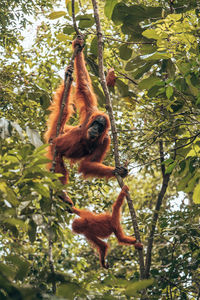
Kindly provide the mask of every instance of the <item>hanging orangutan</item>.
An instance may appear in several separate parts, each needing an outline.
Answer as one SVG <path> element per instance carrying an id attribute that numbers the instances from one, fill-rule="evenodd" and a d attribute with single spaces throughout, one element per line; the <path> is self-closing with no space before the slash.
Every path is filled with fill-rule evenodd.
<path id="1" fill-rule="evenodd" d="M 63 158 L 70 159 L 71 163 L 79 162 L 79 171 L 86 177 L 103 177 L 108 178 L 113 177 L 117 174 L 124 178 L 128 173 L 126 167 L 120 167 L 116 168 L 104 165 L 102 162 L 110 146 L 110 138 L 108 134 L 110 126 L 109 117 L 103 112 L 98 110 L 97 105 L 97 99 L 94 93 L 89 75 L 85 64 L 84 55 L 82 51 L 84 41 L 79 35 L 73 42 L 73 50 L 77 45 L 79 48 L 78 54 L 75 58 L 75 70 L 76 82 L 75 95 L 72 97 L 70 92 L 67 98 L 65 107 L 61 122 L 61 129 L 59 134 L 56 138 L 56 130 L 59 114 L 61 107 L 62 98 L 64 91 L 64 84 L 61 84 L 56 92 L 49 110 L 51 111 L 48 122 L 48 128 L 45 135 L 45 139 L 47 143 L 50 143 L 48 150 L 48 157 L 52 160 L 55 146 L 57 151 L 55 172 L 63 175 L 60 179 L 63 184 L 67 183 L 68 177 L 68 172 L 65 167 Z M 69 119 L 73 112 L 73 101 L 79 112 L 80 119 L 78 126 L 70 126 L 65 124 Z M 51 168 L 51 163 L 48 167 Z"/>
<path id="2" fill-rule="evenodd" d="M 98 249 L 101 266 L 105 268 L 109 267 L 105 260 L 107 254 L 108 246 L 106 242 L 102 241 L 102 238 L 108 238 L 113 232 L 118 240 L 119 244 L 134 245 L 135 249 L 141 250 L 144 246 L 140 243 L 136 242 L 136 239 L 133 237 L 126 236 L 123 231 L 120 224 L 120 209 L 123 203 L 124 197 L 127 195 L 128 187 L 124 185 L 116 201 L 113 205 L 112 214 L 108 213 L 96 214 L 91 212 L 87 210 L 83 210 L 72 207 L 72 211 L 76 214 L 80 216 L 80 218 L 73 219 L 72 228 L 75 233 L 86 235 L 85 236 L 92 245 L 94 247 Z"/>

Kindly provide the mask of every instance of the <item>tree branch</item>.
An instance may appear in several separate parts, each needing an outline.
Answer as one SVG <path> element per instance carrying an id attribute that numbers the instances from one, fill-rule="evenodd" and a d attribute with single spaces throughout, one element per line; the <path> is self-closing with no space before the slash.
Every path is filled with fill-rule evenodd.
<path id="1" fill-rule="evenodd" d="M 110 97 L 108 89 L 106 82 L 104 71 L 103 56 L 103 38 L 99 16 L 97 1 L 96 0 L 92 0 L 93 7 L 94 11 L 94 16 L 96 25 L 98 44 L 98 57 L 99 69 L 100 81 L 105 95 L 106 101 L 106 107 L 110 118 L 112 134 L 113 136 L 114 150 L 115 164 L 116 166 L 120 166 L 119 152 L 118 148 L 118 144 L 117 131 L 114 118 L 113 115 L 113 111 Z M 133 204 L 129 194 L 126 196 L 129 208 L 129 209 L 131 216 L 135 234 L 136 238 L 139 242 L 141 241 L 140 236 L 135 210 L 133 206 Z M 143 252 L 144 251 L 140 250 L 138 252 L 139 256 L 140 270 L 140 276 L 142 280 L 144 277 L 144 261 Z M 117 180 L 121 188 L 124 184 L 122 178 L 119 176 L 117 176 Z"/>
<path id="2" fill-rule="evenodd" d="M 74 30 L 75 30 L 77 35 L 80 35 L 80 33 L 76 23 L 75 14 L 75 0 L 72 0 L 72 14 L 73 24 Z"/>
<path id="3" fill-rule="evenodd" d="M 64 90 L 61 103 L 61 107 L 56 128 L 56 137 L 58 136 L 60 131 L 63 112 L 66 104 L 66 100 L 68 96 L 73 79 L 72 76 L 73 66 L 75 57 L 80 49 L 79 45 L 76 46 L 69 64 L 65 74 L 64 86 Z M 49 265 L 52 275 L 52 291 L 54 295 L 56 292 L 56 288 L 55 271 L 53 259 L 53 241 L 50 233 L 51 231 L 51 223 L 49 220 L 48 226 L 49 230 L 49 234 L 48 238 L 49 246 L 48 252 L 49 260 Z M 55 146 L 53 155 L 51 172 L 53 173 L 55 172 L 56 162 L 57 151 Z M 52 204 L 53 198 L 53 192 L 51 188 L 50 191 L 50 200 Z"/>
<path id="4" fill-rule="evenodd" d="M 122 40 L 111 37 L 109 35 L 105 35 L 104 38 L 109 39 L 107 40 L 117 41 L 117 42 L 129 45 L 134 45 L 135 43 L 135 45 L 150 44 L 155 44 L 155 42 L 134 42 L 122 41 Z"/>
<path id="5" fill-rule="evenodd" d="M 68 96 L 71 85 L 73 80 L 72 73 L 67 70 L 65 74 L 64 86 L 64 90 L 61 103 L 61 108 L 59 114 L 58 121 L 56 129 L 56 137 L 59 135 L 61 124 L 62 117 L 66 102 L 65 104 L 65 102 Z M 76 46 L 71 59 L 68 66 L 69 68 L 70 66 L 73 71 L 74 60 L 77 54 L 80 50 L 80 46 L 78 45 Z M 52 165 L 51 172 L 55 172 L 56 161 L 57 151 L 55 146 L 55 148 L 52 163 Z"/>
<path id="6" fill-rule="evenodd" d="M 138 85 L 138 83 L 131 78 L 125 74 L 115 69 L 115 73 L 116 72 L 121 75 L 125 78 L 132 82 L 133 84 Z M 135 99 L 133 100 L 138 103 L 139 103 L 139 101 Z M 109 66 L 112 67 L 111 64 L 108 63 Z"/>
<path id="7" fill-rule="evenodd" d="M 48 253 L 49 261 L 49 265 L 52 277 L 52 293 L 55 294 L 56 292 L 56 287 L 55 272 L 53 257 L 53 243 L 52 239 L 50 235 L 50 232 L 49 234 L 49 241 L 48 239 L 49 245 Z"/>
<path id="8" fill-rule="evenodd" d="M 162 186 L 158 196 L 152 221 L 150 232 L 148 240 L 147 250 L 145 266 L 145 278 L 148 278 L 149 276 L 150 269 L 151 265 L 152 252 L 154 237 L 155 231 L 159 213 L 162 203 L 164 197 L 169 183 L 170 175 L 171 174 L 165 174 L 165 165 L 163 164 L 164 160 L 164 155 L 163 144 L 163 140 L 159 141 L 160 155 L 161 169 L 163 181 L 162 182 Z"/>

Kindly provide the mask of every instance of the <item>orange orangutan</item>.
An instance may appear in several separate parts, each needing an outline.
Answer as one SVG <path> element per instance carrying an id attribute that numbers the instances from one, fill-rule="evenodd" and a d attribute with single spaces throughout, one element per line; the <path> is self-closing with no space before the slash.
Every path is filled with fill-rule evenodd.
<path id="1" fill-rule="evenodd" d="M 112 87 L 116 86 L 115 85 L 117 76 L 115 75 L 114 68 L 110 68 L 108 71 L 106 78 L 107 86 Z"/>
<path id="2" fill-rule="evenodd" d="M 55 146 L 57 151 L 55 172 L 63 175 L 60 179 L 63 184 L 67 183 L 68 177 L 68 172 L 66 169 L 63 158 L 70 159 L 71 162 L 79 162 L 79 172 L 83 173 L 84 177 L 92 176 L 93 177 L 103 177 L 107 178 L 114 177 L 117 173 L 122 177 L 127 176 L 127 169 L 124 167 L 113 168 L 115 167 L 105 166 L 102 162 L 110 146 L 110 138 L 108 134 L 110 123 L 108 116 L 103 112 L 98 110 L 97 105 L 97 100 L 93 90 L 91 82 L 85 63 L 84 56 L 82 51 L 83 47 L 83 39 L 78 36 L 73 42 L 73 49 L 77 46 L 79 47 L 79 51 L 75 59 L 75 70 L 76 82 L 75 95 L 71 98 L 71 90 L 67 99 L 61 123 L 61 129 L 57 138 L 56 135 L 56 130 L 64 89 L 64 84 L 61 84 L 54 97 L 53 102 L 49 109 L 51 111 L 48 122 L 48 128 L 45 135 L 45 139 L 47 143 L 50 143 L 48 150 L 48 157 L 52 160 Z M 80 118 L 78 126 L 71 126 L 65 124 L 69 119 L 73 112 L 72 105 L 73 102 L 78 109 Z M 51 168 L 51 163 L 48 167 Z"/>
<path id="3" fill-rule="evenodd" d="M 101 265 L 105 268 L 109 267 L 105 260 L 107 254 L 108 246 L 106 242 L 102 241 L 102 238 L 108 238 L 113 232 L 117 238 L 119 243 L 129 245 L 134 245 L 136 249 L 141 250 L 144 246 L 140 243 L 136 242 L 136 239 L 133 237 L 126 236 L 123 231 L 120 224 L 120 209 L 123 203 L 124 198 L 128 190 L 128 186 L 124 186 L 121 191 L 116 201 L 113 205 L 112 214 L 108 213 L 96 214 L 91 212 L 87 210 L 83 210 L 72 207 L 73 212 L 80 216 L 80 218 L 75 218 L 72 224 L 72 228 L 75 233 L 82 234 L 90 241 L 93 247 L 97 248 L 99 255 Z"/>

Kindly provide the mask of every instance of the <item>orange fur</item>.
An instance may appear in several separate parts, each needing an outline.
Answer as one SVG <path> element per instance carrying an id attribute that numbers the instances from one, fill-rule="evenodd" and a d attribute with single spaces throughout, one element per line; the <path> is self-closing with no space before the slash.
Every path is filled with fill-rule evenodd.
<path id="1" fill-rule="evenodd" d="M 60 111 L 62 99 L 64 91 L 64 82 L 62 82 L 56 91 L 51 105 L 50 104 L 49 110 L 51 111 L 47 124 L 48 129 L 47 130 L 44 137 L 46 142 L 49 143 L 49 140 L 55 138 L 56 136 L 56 129 Z M 66 103 L 65 108 L 62 115 L 61 126 L 60 132 L 64 131 L 63 130 L 64 123 L 67 122 L 73 112 L 72 103 L 71 99 L 70 98 L 70 92 L 67 100 L 66 98 Z"/>
<path id="2" fill-rule="evenodd" d="M 120 211 L 125 197 L 128 190 L 128 186 L 124 186 L 121 191 L 116 201 L 113 205 L 112 214 L 108 213 L 99 214 L 93 213 L 87 210 L 83 210 L 73 207 L 73 212 L 80 216 L 80 218 L 75 219 L 72 224 L 72 228 L 74 232 L 80 234 L 84 234 L 86 238 L 90 241 L 93 247 L 97 248 L 99 255 L 101 265 L 105 268 L 108 268 L 108 265 L 104 262 L 107 254 L 108 246 L 105 242 L 100 239 L 103 238 L 107 238 L 113 233 L 115 234 L 120 244 L 130 245 L 134 245 L 136 249 L 142 250 L 143 246 L 141 243 L 136 243 L 136 239 L 133 237 L 129 237 L 125 235 L 121 227 L 120 222 Z"/>
<path id="3" fill-rule="evenodd" d="M 59 134 L 56 138 L 56 129 L 64 88 L 63 84 L 59 87 L 53 99 L 53 102 L 49 109 L 51 111 L 48 122 L 48 128 L 45 137 L 46 143 L 51 142 L 47 151 L 47 155 L 51 160 L 54 152 L 55 146 L 58 154 L 56 158 L 56 171 L 63 175 L 60 179 L 63 184 L 67 183 L 68 173 L 64 164 L 63 158 L 69 159 L 73 162 L 80 161 L 79 172 L 82 172 L 85 177 L 89 176 L 110 178 L 115 176 L 115 168 L 106 166 L 102 164 L 104 158 L 110 147 L 110 138 L 108 134 L 110 123 L 108 116 L 97 108 L 97 100 L 92 87 L 91 80 L 85 65 L 84 54 L 80 50 L 75 59 L 75 69 L 76 85 L 74 98 L 73 100 L 79 112 L 80 118 L 79 124 L 75 126 L 64 125 L 69 119 L 73 112 L 71 102 L 72 97 L 69 95 L 67 99 L 61 123 L 61 129 Z M 94 140 L 89 137 L 88 130 L 96 119 L 102 115 L 106 125 L 100 136 Z M 73 43 L 73 49 L 77 45 L 82 45 L 83 41 L 77 38 Z M 48 167 L 51 168 L 51 162 Z"/>
<path id="4" fill-rule="evenodd" d="M 116 82 L 116 78 L 117 78 L 115 75 L 114 68 L 110 68 L 112 69 L 109 69 L 106 77 L 106 82 L 109 87 L 114 87 Z"/>

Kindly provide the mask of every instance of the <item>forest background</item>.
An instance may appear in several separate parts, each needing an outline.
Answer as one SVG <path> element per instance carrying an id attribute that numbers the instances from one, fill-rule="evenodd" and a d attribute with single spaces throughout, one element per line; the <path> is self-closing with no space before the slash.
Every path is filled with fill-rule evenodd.
<path id="1" fill-rule="evenodd" d="M 74 215 L 68 213 L 64 204 L 57 196 L 62 187 L 57 176 L 47 171 L 43 136 L 45 131 L 49 105 L 54 91 L 61 81 L 66 67 L 72 55 L 71 43 L 76 35 L 74 26 L 71 1 L 39 0 L 3 0 L 0 4 L 0 135 L 1 148 L 0 205 L 1 238 L 0 251 L 0 299 L 200 299 L 199 205 L 200 201 L 200 91 L 199 83 L 200 73 L 199 19 L 200 3 L 195 0 L 143 0 L 131 1 L 109 0 L 97 2 L 103 37 L 103 51 L 105 74 L 109 68 L 114 67 L 117 78 L 115 87 L 109 89 L 118 140 L 114 137 L 110 152 L 105 161 L 107 165 L 114 165 L 116 160 L 116 142 L 119 150 L 120 163 L 128 165 L 129 175 L 123 182 L 129 186 L 131 198 L 123 208 L 122 224 L 126 234 L 139 236 L 144 246 L 144 251 L 139 253 L 132 247 L 118 245 L 115 236 L 109 239 L 110 247 L 108 256 L 109 270 L 100 269 L 98 258 L 83 237 L 72 234 L 71 225 Z M 77 172 L 77 165 L 71 166 L 66 162 L 70 171 L 70 179 L 67 190 L 76 206 L 102 212 L 110 209 L 120 190 L 117 180 L 84 179 Z M 79 0 L 75 2 L 75 20 L 80 32 L 85 35 L 84 54 L 100 108 L 105 111 L 108 106 L 99 78 L 98 53 L 99 46 L 93 7 L 96 1 Z M 75 125 L 78 119 L 76 115 L 70 122 Z M 52 189 L 54 197 L 49 196 Z"/>

